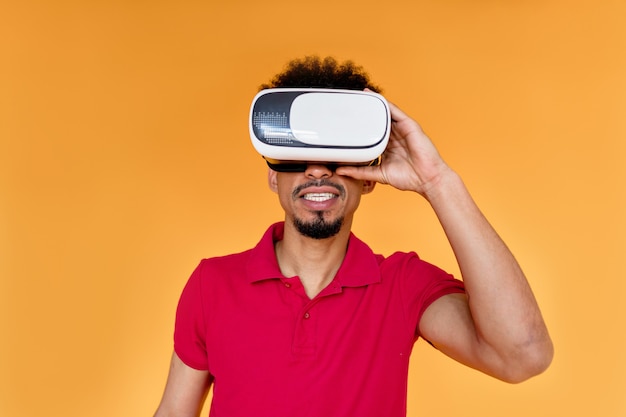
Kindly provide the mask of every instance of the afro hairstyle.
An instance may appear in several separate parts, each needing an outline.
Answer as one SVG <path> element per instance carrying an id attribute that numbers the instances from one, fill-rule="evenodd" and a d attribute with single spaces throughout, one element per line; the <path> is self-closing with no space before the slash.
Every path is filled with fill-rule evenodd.
<path id="1" fill-rule="evenodd" d="M 366 88 L 378 93 L 382 93 L 381 88 L 371 82 L 369 76 L 362 67 L 349 60 L 339 63 L 334 57 L 326 57 L 322 59 L 318 56 L 307 56 L 301 59 L 294 59 L 287 63 L 283 71 L 277 74 L 267 83 L 260 86 L 260 90 L 271 88 L 330 88 L 339 89 L 362 90 Z"/>

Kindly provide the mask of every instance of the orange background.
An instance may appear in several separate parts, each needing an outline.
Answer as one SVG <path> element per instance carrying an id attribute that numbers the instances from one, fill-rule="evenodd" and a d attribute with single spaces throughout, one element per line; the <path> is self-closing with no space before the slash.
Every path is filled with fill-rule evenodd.
<path id="1" fill-rule="evenodd" d="M 13 1 L 0 4 L 0 416 L 151 416 L 160 398 L 168 369 L 175 307 L 181 288 L 200 258 L 244 250 L 256 242 L 269 223 L 281 219 L 281 209 L 266 185 L 264 164 L 250 146 L 246 125 L 249 103 L 257 88 L 292 58 L 314 53 L 353 60 L 365 66 L 389 99 L 420 121 L 449 163 L 460 172 L 480 205 L 522 263 L 541 304 L 556 345 L 556 358 L 548 372 L 521 385 L 507 385 L 458 365 L 419 341 L 410 373 L 409 416 L 626 416 L 626 312 L 624 308 L 626 83 L 626 3 L 622 0 L 572 1 L 424 1 L 146 1 Z M 429 207 L 419 197 L 382 187 L 364 198 L 353 229 L 379 253 L 414 249 L 427 259 L 455 273 L 457 269 L 447 242 Z"/>

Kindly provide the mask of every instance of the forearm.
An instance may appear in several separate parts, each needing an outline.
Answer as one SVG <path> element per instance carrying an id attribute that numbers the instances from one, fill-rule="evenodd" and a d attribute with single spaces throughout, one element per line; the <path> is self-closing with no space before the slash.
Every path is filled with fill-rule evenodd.
<path id="1" fill-rule="evenodd" d="M 450 169 L 438 178 L 436 183 L 429 185 L 425 196 L 432 206 L 446 234 L 457 259 L 468 296 L 471 314 L 479 343 L 486 343 L 505 360 L 508 355 L 514 361 L 527 356 L 534 361 L 550 361 L 552 354 L 552 345 L 537 303 L 523 272 L 511 252 L 480 211 L 459 176 Z"/>

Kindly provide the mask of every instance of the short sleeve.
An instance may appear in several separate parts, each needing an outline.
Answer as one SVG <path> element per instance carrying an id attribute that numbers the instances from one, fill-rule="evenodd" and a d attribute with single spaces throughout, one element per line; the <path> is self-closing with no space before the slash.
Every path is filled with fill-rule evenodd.
<path id="1" fill-rule="evenodd" d="M 202 282 L 201 280 L 202 270 L 202 262 L 192 274 L 185 286 L 180 297 L 176 313 L 176 318 L 174 336 L 174 349 L 179 358 L 187 365 L 195 369 L 202 370 L 208 370 L 209 368 L 206 346 L 206 329 L 204 316 Z"/>
<path id="2" fill-rule="evenodd" d="M 411 327 L 415 332 L 416 337 L 419 336 L 419 322 L 425 310 L 435 301 L 439 298 L 448 294 L 465 292 L 463 282 L 440 268 L 421 259 L 413 252 L 408 253 L 396 253 L 390 257 L 396 264 L 396 270 L 399 275 L 399 280 L 402 284 L 402 292 L 408 320 Z"/>

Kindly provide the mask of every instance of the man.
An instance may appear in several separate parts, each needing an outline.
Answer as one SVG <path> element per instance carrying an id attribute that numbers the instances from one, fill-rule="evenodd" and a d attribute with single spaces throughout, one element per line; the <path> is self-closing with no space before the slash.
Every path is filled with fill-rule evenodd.
<path id="1" fill-rule="evenodd" d="M 212 417 L 268 416 L 405 416 L 406 410 L 408 359 L 414 343 L 420 336 L 454 360 L 510 383 L 518 383 L 546 370 L 553 356 L 552 343 L 530 287 L 516 260 L 478 209 L 459 176 L 445 163 L 418 124 L 391 103 L 392 130 L 388 145 L 378 166 L 337 166 L 321 163 L 303 163 L 300 172 L 280 172 L 280 166 L 268 171 L 268 182 L 285 212 L 284 222 L 273 225 L 255 248 L 242 253 L 202 261 L 187 283 L 178 307 L 175 334 L 175 347 L 166 388 L 156 416 L 197 416 L 209 389 L 213 383 Z M 432 206 L 448 238 L 459 265 L 463 281 L 459 281 L 411 253 L 396 253 L 386 258 L 373 252 L 349 231 L 362 194 L 372 192 L 377 182 L 419 194 Z M 359 66 L 310 56 L 293 62 L 266 87 L 316 87 L 378 90 Z"/>

